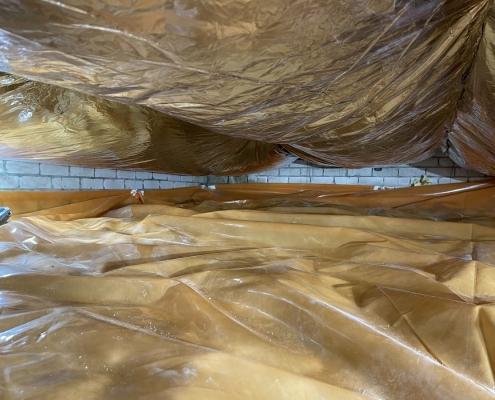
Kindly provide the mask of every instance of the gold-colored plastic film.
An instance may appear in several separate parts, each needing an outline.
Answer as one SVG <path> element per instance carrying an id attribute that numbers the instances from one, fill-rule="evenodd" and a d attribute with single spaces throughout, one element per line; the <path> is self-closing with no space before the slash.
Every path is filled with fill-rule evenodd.
<path id="1" fill-rule="evenodd" d="M 229 149 L 214 133 L 239 139 L 231 144 L 235 151 L 244 140 L 249 144 L 245 154 L 238 150 L 230 163 L 255 159 L 257 165 L 265 163 L 272 148 L 263 147 L 259 142 L 277 144 L 312 162 L 350 167 L 412 162 L 427 158 L 445 142 L 461 94 L 463 78 L 474 60 L 490 0 L 439 0 L 421 1 L 399 0 L 296 0 L 205 0 L 139 0 L 130 2 L 119 0 L 63 1 L 5 0 L 0 3 L 0 70 L 19 76 L 135 106 L 146 106 L 166 115 L 164 125 L 156 122 L 162 131 L 178 130 L 182 135 L 173 136 L 174 150 L 184 150 L 183 125 L 174 119 L 192 124 L 190 140 L 203 133 L 200 146 Z M 134 123 L 122 137 L 129 137 L 137 150 L 141 149 L 143 137 L 135 133 L 136 124 L 148 119 L 138 110 L 122 118 L 123 107 L 115 118 L 110 117 L 119 130 Z M 193 155 L 179 154 L 192 163 L 209 166 L 215 153 L 201 159 L 200 150 Z M 160 153 L 171 139 L 166 135 L 161 143 L 153 131 L 152 150 Z M 104 141 L 88 148 L 101 150 Z M 129 157 L 121 151 L 115 156 Z M 266 157 L 256 156 L 258 149 Z M 229 159 L 220 152 L 220 160 Z"/>
<path id="2" fill-rule="evenodd" d="M 32 159 L 56 163 L 96 167 L 142 169 L 180 174 L 203 175 L 213 174 L 218 175 L 241 174 L 266 168 L 282 159 L 282 152 L 277 145 L 222 135 L 176 119 L 146 107 L 121 104 L 93 96 L 51 85 L 29 81 L 10 75 L 0 75 L 0 154 L 2 158 L 23 159 Z"/>
<path id="3" fill-rule="evenodd" d="M 144 193 L 144 205 L 125 192 L 31 193 L 0 193 L 0 203 L 13 207 L 14 219 L 0 227 L 0 307 L 0 391 L 4 399 L 267 399 L 494 399 L 493 360 L 495 348 L 495 273 L 495 186 L 493 182 L 450 185 L 381 191 L 358 187 L 278 185 L 229 185 L 210 190 L 192 188 Z"/>

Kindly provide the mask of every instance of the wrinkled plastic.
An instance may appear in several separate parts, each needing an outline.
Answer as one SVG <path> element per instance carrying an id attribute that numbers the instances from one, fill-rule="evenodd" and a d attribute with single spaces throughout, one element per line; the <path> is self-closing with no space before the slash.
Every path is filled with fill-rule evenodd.
<path id="1" fill-rule="evenodd" d="M 495 41 L 495 5 L 492 3 L 485 26 L 482 39 L 460 103 L 455 121 L 449 133 L 449 139 L 451 146 L 449 150 L 450 156 L 457 163 L 468 169 L 476 170 L 489 175 L 495 175 L 495 116 L 493 112 L 495 105 L 495 55 L 494 51 Z"/>
<path id="2" fill-rule="evenodd" d="M 285 145 L 287 149 L 313 162 L 345 166 L 358 166 L 413 162 L 429 157 L 445 140 L 445 128 L 451 124 L 461 89 L 461 80 L 473 60 L 489 0 L 440 0 L 420 1 L 398 0 L 323 1 L 317 0 L 181 1 L 141 0 L 129 2 L 107 0 L 31 1 L 7 0 L 0 3 L 0 70 L 34 80 L 57 85 L 120 102 L 147 106 L 171 116 L 223 135 Z"/>
<path id="3" fill-rule="evenodd" d="M 298 399 L 443 399 L 481 400 L 494 398 L 493 357 L 495 338 L 494 292 L 495 282 L 495 181 L 483 183 L 433 186 L 390 191 L 374 191 L 359 187 L 275 185 L 220 186 L 215 190 L 183 189 L 145 193 L 143 205 L 125 192 L 30 193 L 0 193 L 0 203 L 12 207 L 15 219 L 0 228 L 0 303 L 0 389 L 5 399 Z M 393 217 L 399 210 L 416 218 Z"/>
<path id="4" fill-rule="evenodd" d="M 144 169 L 174 173 L 201 175 L 213 174 L 218 175 L 238 174 L 266 168 L 282 159 L 282 152 L 276 145 L 224 136 L 173 118 L 149 108 L 120 104 L 51 85 L 29 81 L 9 75 L 0 76 L 0 153 L 3 158 L 26 158 L 59 163 L 98 167 Z"/>

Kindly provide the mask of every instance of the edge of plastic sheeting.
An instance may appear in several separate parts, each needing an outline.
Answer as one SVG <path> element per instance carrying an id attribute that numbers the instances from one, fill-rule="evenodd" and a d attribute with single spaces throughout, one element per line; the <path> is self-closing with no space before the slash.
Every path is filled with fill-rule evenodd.
<path id="1" fill-rule="evenodd" d="M 423 203 L 430 208 L 435 206 L 451 208 L 459 207 L 469 199 L 472 207 L 487 207 L 495 197 L 477 195 L 480 191 L 495 192 L 495 178 L 480 182 L 431 185 L 380 190 L 373 190 L 372 186 L 323 184 L 319 185 L 305 184 L 220 184 L 213 188 L 203 187 L 192 187 L 158 190 L 144 190 L 144 204 L 182 205 L 187 208 L 190 204 L 211 201 L 217 202 L 242 201 L 262 201 L 267 198 L 275 198 L 310 202 L 314 204 L 336 204 L 357 207 L 374 207 L 378 204 L 382 209 L 390 209 Z M 64 219 L 85 218 L 91 216 L 98 216 L 114 209 L 140 202 L 127 190 L 92 190 L 90 191 L 0 191 L 0 205 L 11 208 L 14 219 L 30 215 L 48 215 Z"/>

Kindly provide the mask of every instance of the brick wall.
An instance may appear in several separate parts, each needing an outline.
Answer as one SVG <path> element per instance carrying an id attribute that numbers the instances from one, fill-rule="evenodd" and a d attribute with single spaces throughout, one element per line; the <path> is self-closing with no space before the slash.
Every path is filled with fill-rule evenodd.
<path id="1" fill-rule="evenodd" d="M 370 167 L 355 169 L 341 168 L 317 167 L 295 158 L 286 161 L 283 165 L 273 169 L 244 177 L 229 178 L 229 182 L 233 181 L 267 183 L 311 183 L 322 184 L 356 184 L 391 187 L 404 187 L 410 185 L 424 176 L 433 184 L 439 184 L 481 180 L 487 178 L 478 172 L 466 170 L 457 166 L 446 156 L 441 153 L 436 156 L 413 165 L 404 165 L 381 167 Z M 214 177 L 207 182 L 224 182 L 226 178 Z"/>
<path id="2" fill-rule="evenodd" d="M 228 183 L 296 183 L 357 184 L 392 187 L 405 187 L 425 175 L 432 184 L 480 180 L 484 178 L 481 174 L 471 171 L 467 171 L 454 165 L 446 156 L 439 154 L 437 156 L 414 165 L 406 165 L 377 168 L 372 167 L 356 169 L 334 168 L 323 168 L 311 165 L 294 157 L 288 159 L 276 168 L 254 174 L 235 177 L 195 176 L 180 176 L 162 173 L 109 169 L 98 169 L 20 161 L 0 161 L 0 189 L 7 190 L 80 190 L 103 189 L 164 189 L 205 184 Z"/>
<path id="3" fill-rule="evenodd" d="M 88 168 L 20 161 L 12 161 L 0 161 L 0 189 L 25 189 L 56 190 L 80 190 L 103 189 L 162 189 L 195 185 L 207 182 L 207 177 L 179 176 L 160 173 L 109 169 Z"/>

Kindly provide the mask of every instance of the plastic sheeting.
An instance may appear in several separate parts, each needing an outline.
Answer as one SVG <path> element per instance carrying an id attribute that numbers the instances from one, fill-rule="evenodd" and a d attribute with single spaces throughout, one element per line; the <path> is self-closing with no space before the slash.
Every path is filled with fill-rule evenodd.
<path id="1" fill-rule="evenodd" d="M 221 135 L 176 119 L 146 107 L 125 105 L 51 85 L 29 81 L 9 75 L 2 75 L 0 79 L 0 152 L 3 158 L 26 158 L 61 163 L 98 167 L 142 169 L 196 175 L 221 174 L 239 174 L 265 168 L 283 159 L 282 150 L 275 145 Z"/>
<path id="2" fill-rule="evenodd" d="M 0 69 L 13 74 L 129 104 L 147 106 L 171 116 L 223 135 L 284 145 L 291 151 L 309 160 L 333 165 L 356 166 L 412 162 L 429 157 L 445 140 L 445 128 L 451 124 L 461 89 L 461 80 L 473 60 L 489 0 L 443 0 L 421 1 L 397 0 L 324 0 L 176 1 L 151 0 L 123 1 L 33 1 L 5 0 L 0 3 Z"/>
<path id="3" fill-rule="evenodd" d="M 489 175 L 495 175 L 495 118 L 493 111 L 495 104 L 495 4 L 491 5 L 479 49 L 457 112 L 457 117 L 448 137 L 452 145 L 450 149 L 450 156 L 459 164 L 467 168 L 476 170 Z"/>
<path id="4" fill-rule="evenodd" d="M 340 186 L 242 185 L 219 186 L 216 190 L 183 189 L 145 193 L 143 205 L 124 192 L 32 193 L 0 193 L 0 202 L 13 208 L 15 219 L 0 228 L 0 303 L 3 311 L 0 320 L 0 390 L 4 399 L 295 399 L 495 399 L 493 364 L 495 336 L 494 292 L 495 282 L 495 182 L 378 191 Z"/>

